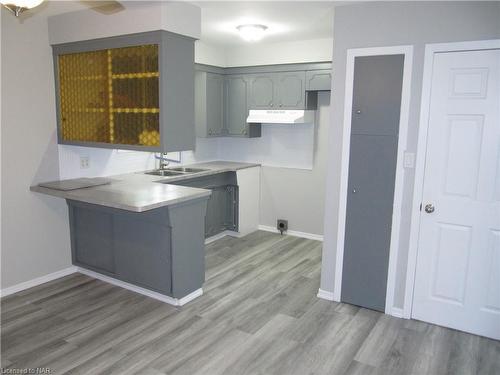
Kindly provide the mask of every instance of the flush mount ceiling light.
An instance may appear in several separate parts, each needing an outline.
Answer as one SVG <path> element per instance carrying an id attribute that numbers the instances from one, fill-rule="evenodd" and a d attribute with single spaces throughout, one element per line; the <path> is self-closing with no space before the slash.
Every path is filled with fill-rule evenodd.
<path id="1" fill-rule="evenodd" d="M 0 1 L 0 3 L 8 9 L 17 17 L 23 12 L 27 10 L 35 7 L 39 5 L 44 1 L 42 0 L 3 0 L 5 1 Z"/>
<path id="2" fill-rule="evenodd" d="M 245 40 L 250 42 L 257 41 L 263 38 L 264 35 L 266 30 L 267 30 L 267 26 L 259 24 L 243 24 L 245 25 L 240 25 L 236 27 L 239 32 L 241 37 Z"/>

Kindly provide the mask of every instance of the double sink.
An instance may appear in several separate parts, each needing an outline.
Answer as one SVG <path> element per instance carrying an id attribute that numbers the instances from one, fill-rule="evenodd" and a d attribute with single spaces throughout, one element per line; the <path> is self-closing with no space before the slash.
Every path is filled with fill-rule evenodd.
<path id="1" fill-rule="evenodd" d="M 197 168 L 179 167 L 174 167 L 176 168 L 160 169 L 154 170 L 152 171 L 144 172 L 145 174 L 165 177 L 172 176 L 177 176 L 189 174 L 203 172 L 208 170 L 206 169 Z"/>

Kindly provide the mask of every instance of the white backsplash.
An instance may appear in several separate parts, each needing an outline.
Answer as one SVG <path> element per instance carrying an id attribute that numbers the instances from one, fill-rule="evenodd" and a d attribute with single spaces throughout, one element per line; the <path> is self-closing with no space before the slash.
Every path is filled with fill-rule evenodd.
<path id="1" fill-rule="evenodd" d="M 314 164 L 315 126 L 304 124 L 289 125 L 265 124 L 262 128 L 262 137 L 250 139 L 242 138 L 215 138 L 211 139 L 197 138 L 196 145 L 196 151 L 185 151 L 181 153 L 181 164 L 190 164 L 209 161 L 220 160 L 259 163 L 266 166 L 311 170 Z M 60 179 L 68 179 L 82 177 L 89 177 L 106 176 L 147 170 L 156 168 L 157 164 L 153 153 L 147 152 L 128 151 L 63 145 L 58 145 Z M 80 168 L 80 157 L 87 157 L 89 162 L 89 168 Z M 171 161 L 170 165 L 178 165 Z"/>
<path id="2" fill-rule="evenodd" d="M 157 165 L 154 157 L 154 153 L 122 150 L 115 150 L 64 145 L 59 145 L 59 161 L 60 179 L 68 179 L 82 177 L 87 177 L 106 176 L 154 169 Z M 199 162 L 216 160 L 218 157 L 218 139 L 203 139 L 197 138 L 196 151 L 185 151 L 181 153 L 181 164 L 189 164 Z M 88 157 L 89 161 L 89 167 L 82 169 L 80 165 L 80 157 Z M 171 165 L 177 165 L 178 163 L 171 162 Z"/>

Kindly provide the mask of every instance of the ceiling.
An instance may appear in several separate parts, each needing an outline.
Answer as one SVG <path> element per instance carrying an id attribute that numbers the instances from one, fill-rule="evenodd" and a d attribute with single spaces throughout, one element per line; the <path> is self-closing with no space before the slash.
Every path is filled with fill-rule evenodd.
<path id="1" fill-rule="evenodd" d="M 239 37 L 236 27 L 241 24 L 255 23 L 267 26 L 266 36 L 260 41 L 263 43 L 271 43 L 287 41 L 308 40 L 322 38 L 331 38 L 333 34 L 333 1 L 255 1 L 251 2 L 235 1 L 221 1 L 217 2 L 207 1 L 194 2 L 202 9 L 202 35 L 201 40 L 209 44 L 221 46 L 231 46 L 249 45 Z"/>

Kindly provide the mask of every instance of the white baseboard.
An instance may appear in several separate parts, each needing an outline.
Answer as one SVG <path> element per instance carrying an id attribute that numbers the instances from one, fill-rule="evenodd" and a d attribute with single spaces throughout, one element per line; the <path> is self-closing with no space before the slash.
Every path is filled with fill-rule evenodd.
<path id="1" fill-rule="evenodd" d="M 323 241 L 323 235 L 321 235 L 297 231 L 289 230 L 285 232 L 285 234 L 293 236 L 298 237 L 315 240 L 319 241 Z M 258 229 L 261 230 L 276 233 L 280 233 L 280 231 L 273 227 L 264 225 L 259 225 Z"/>
<path id="2" fill-rule="evenodd" d="M 71 274 L 77 272 L 77 267 L 72 266 L 67 268 L 66 268 L 37 278 L 5 288 L 0 290 L 0 297 L 3 297 L 37 286 L 54 280 Z"/>
<path id="3" fill-rule="evenodd" d="M 182 306 L 203 294 L 202 288 L 198 289 L 191 293 L 179 299 L 163 295 L 163 294 L 146 289 L 114 278 L 91 271 L 77 266 L 77 272 L 81 273 L 86 275 L 100 280 L 135 292 L 163 302 L 175 306 Z"/>
<path id="4" fill-rule="evenodd" d="M 211 237 L 205 239 L 205 244 L 209 244 L 222 238 L 226 236 L 236 237 L 238 238 L 243 236 L 241 233 L 233 231 L 227 230 Z"/>
<path id="5" fill-rule="evenodd" d="M 403 310 L 402 308 L 392 307 L 391 312 L 390 310 L 390 315 L 398 318 L 402 318 L 404 317 Z"/>
<path id="6" fill-rule="evenodd" d="M 334 296 L 334 295 L 332 292 L 326 291 L 320 288 L 319 289 L 317 295 L 318 298 L 324 299 L 330 301 L 335 301 Z"/>

